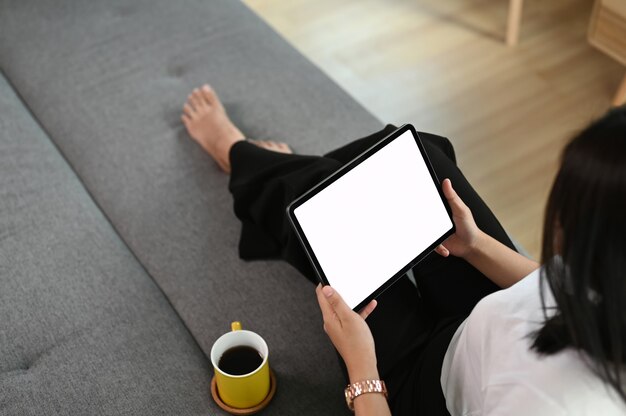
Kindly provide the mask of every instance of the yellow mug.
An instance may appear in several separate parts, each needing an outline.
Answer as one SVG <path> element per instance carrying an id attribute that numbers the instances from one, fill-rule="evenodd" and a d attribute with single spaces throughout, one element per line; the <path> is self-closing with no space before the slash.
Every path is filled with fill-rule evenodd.
<path id="1" fill-rule="evenodd" d="M 254 332 L 241 329 L 240 322 L 232 322 L 231 327 L 232 331 L 221 336 L 214 344 L 211 350 L 211 361 L 214 368 L 218 394 L 223 402 L 231 407 L 244 409 L 253 407 L 261 403 L 267 396 L 270 390 L 270 375 L 268 359 L 268 348 L 264 339 Z M 244 346 L 253 348 L 262 356 L 262 362 L 258 367 L 243 375 L 232 375 L 220 368 L 220 361 L 225 352 L 235 347 L 242 347 Z"/>

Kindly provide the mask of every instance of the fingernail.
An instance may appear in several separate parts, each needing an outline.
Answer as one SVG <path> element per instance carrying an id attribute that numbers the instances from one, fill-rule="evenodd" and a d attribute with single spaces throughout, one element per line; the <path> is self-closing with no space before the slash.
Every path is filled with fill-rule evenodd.
<path id="1" fill-rule="evenodd" d="M 328 297 L 332 296 L 333 292 L 333 289 L 329 286 L 324 286 L 322 289 L 323 292 L 326 297 Z"/>

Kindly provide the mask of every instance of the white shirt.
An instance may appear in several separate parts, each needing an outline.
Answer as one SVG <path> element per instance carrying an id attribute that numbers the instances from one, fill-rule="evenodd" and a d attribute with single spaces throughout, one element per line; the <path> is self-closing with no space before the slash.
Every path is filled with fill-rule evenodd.
<path id="1" fill-rule="evenodd" d="M 544 320 L 539 291 L 539 269 L 511 287 L 488 296 L 479 302 L 470 315 L 455 333 L 449 346 L 442 365 L 441 383 L 448 409 L 452 416 L 500 415 L 505 416 L 529 415 L 536 416 L 583 415 L 613 416 L 626 415 L 626 406 L 612 389 L 591 371 L 577 351 L 570 349 L 548 356 L 543 356 L 530 349 L 532 342 L 531 335 L 542 326 Z M 555 305 L 549 289 L 545 286 L 546 305 Z"/>

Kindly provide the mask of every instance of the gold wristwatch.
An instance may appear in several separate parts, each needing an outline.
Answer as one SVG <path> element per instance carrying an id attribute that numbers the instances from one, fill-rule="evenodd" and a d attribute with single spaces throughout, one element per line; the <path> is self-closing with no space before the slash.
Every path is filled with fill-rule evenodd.
<path id="1" fill-rule="evenodd" d="M 380 380 L 366 380 L 362 381 L 359 381 L 348 385 L 344 392 L 347 405 L 350 410 L 354 412 L 354 399 L 359 396 L 366 393 L 381 393 L 387 398 L 388 396 L 386 387 L 384 381 Z"/>

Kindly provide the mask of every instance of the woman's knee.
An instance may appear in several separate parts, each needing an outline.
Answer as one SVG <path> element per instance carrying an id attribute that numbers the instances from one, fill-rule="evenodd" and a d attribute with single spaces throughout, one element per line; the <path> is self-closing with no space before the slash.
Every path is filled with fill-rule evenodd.
<path id="1" fill-rule="evenodd" d="M 454 148 L 452 144 L 448 138 L 441 136 L 429 133 L 419 132 L 420 137 L 425 146 L 428 144 L 438 149 L 449 159 L 456 165 L 456 156 Z"/>

